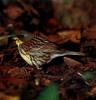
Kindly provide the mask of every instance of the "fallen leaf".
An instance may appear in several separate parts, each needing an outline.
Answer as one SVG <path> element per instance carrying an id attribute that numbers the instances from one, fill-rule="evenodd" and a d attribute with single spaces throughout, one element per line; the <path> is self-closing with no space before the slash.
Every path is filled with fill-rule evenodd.
<path id="1" fill-rule="evenodd" d="M 64 39 L 68 40 L 66 42 L 70 40 L 71 41 L 76 43 L 80 43 L 81 35 L 80 31 L 79 30 L 75 31 L 71 30 L 73 31 L 64 31 L 56 33 L 63 39 Z"/>
<path id="2" fill-rule="evenodd" d="M 70 58 L 66 57 L 64 57 L 64 62 L 69 66 L 76 66 L 82 64 L 80 62 Z"/>

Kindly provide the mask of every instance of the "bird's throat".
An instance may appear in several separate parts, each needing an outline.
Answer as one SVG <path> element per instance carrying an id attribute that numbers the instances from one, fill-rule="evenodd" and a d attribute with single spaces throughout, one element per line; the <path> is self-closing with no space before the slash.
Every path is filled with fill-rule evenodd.
<path id="1" fill-rule="evenodd" d="M 22 42 L 24 41 L 19 40 L 16 40 L 16 45 L 19 46 L 24 43 Z"/>

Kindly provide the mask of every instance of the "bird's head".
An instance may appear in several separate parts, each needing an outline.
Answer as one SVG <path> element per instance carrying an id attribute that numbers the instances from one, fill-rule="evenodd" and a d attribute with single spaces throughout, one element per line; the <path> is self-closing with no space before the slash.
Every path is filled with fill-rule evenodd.
<path id="1" fill-rule="evenodd" d="M 12 38 L 16 41 L 16 45 L 19 46 L 24 42 L 17 37 Z"/>

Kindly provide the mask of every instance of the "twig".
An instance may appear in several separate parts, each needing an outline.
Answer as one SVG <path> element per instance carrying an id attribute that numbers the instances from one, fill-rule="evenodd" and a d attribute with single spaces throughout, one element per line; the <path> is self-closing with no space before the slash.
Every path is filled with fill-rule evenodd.
<path id="1" fill-rule="evenodd" d="M 4 56 L 3 54 L 0 54 L 0 64 L 3 62 Z"/>
<path id="2" fill-rule="evenodd" d="M 31 10 L 34 14 L 39 15 L 38 11 L 33 7 L 26 4 L 21 0 L 17 0 L 24 8 L 24 9 L 30 13 L 31 13 Z"/>

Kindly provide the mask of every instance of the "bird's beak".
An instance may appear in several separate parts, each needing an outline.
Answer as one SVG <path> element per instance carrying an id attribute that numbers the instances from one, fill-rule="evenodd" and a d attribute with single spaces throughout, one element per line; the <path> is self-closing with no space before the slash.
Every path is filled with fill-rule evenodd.
<path id="1" fill-rule="evenodd" d="M 17 37 L 13 37 L 12 39 L 16 41 L 16 40 L 20 39 Z"/>

